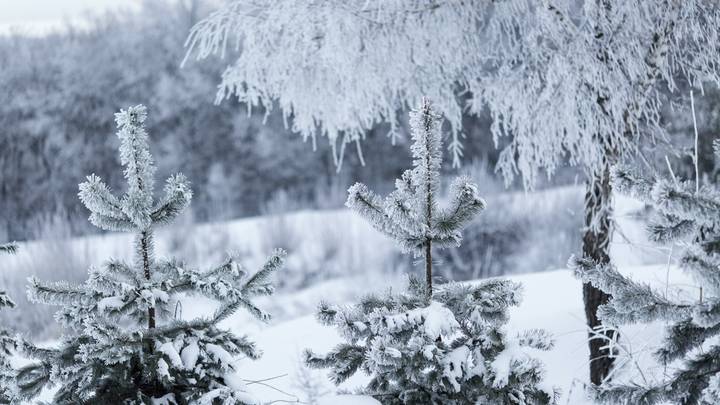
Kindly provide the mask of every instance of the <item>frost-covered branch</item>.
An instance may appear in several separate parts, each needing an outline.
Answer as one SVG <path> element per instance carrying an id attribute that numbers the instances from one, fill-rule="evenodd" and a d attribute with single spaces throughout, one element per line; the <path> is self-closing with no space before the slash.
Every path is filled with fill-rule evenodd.
<path id="1" fill-rule="evenodd" d="M 617 188 L 642 198 L 656 210 L 655 217 L 648 228 L 649 238 L 662 243 L 674 243 L 684 247 L 678 265 L 700 283 L 701 291 L 700 297 L 681 299 L 667 297 L 649 286 L 635 281 L 621 274 L 610 265 L 599 265 L 590 259 L 572 259 L 569 265 L 583 281 L 589 282 L 612 296 L 609 303 L 600 308 L 597 315 L 616 324 L 661 321 L 670 322 L 662 345 L 655 352 L 658 361 L 674 370 L 657 383 L 612 383 L 591 387 L 592 394 L 600 403 L 615 404 L 656 404 L 668 402 L 694 405 L 717 403 L 720 399 L 720 363 L 716 360 L 720 349 L 716 339 L 720 331 L 720 278 L 717 273 L 720 266 L 720 234 L 717 230 L 717 219 L 720 215 L 720 196 L 715 185 L 708 185 L 700 189 L 694 184 L 684 181 L 660 179 L 649 180 L 635 174 L 632 169 L 616 168 L 613 175 Z"/>
<path id="2" fill-rule="evenodd" d="M 352 0 L 348 1 L 235 0 L 227 3 L 193 27 L 187 41 L 187 59 L 230 54 L 234 57 L 222 78 L 216 101 L 232 96 L 252 106 L 280 107 L 296 131 L 307 137 L 326 135 L 332 144 L 362 140 L 364 132 L 380 121 L 389 121 L 391 128 L 399 128 L 396 111 L 417 103 L 424 95 L 434 98 L 437 111 L 451 122 L 453 164 L 458 163 L 462 152 L 460 137 L 463 111 L 478 115 L 488 107 L 494 119 L 492 133 L 498 143 L 502 137 L 511 136 L 498 167 L 508 178 L 520 173 L 530 187 L 542 168 L 552 173 L 569 154 L 572 163 L 598 169 L 607 151 L 631 152 L 637 136 L 662 134 L 659 113 L 664 89 L 675 90 L 679 78 L 698 85 L 705 80 L 720 84 L 720 75 L 714 55 L 720 53 L 720 5 L 708 0 L 646 2 L 639 0 L 616 2 L 606 9 L 605 2 L 586 2 L 579 8 L 574 0 L 496 2 L 487 0 L 470 2 Z"/>

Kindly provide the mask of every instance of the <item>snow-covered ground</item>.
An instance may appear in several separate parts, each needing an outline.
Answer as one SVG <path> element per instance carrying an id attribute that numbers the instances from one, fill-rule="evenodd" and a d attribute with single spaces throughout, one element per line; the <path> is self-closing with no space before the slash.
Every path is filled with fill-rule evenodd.
<path id="1" fill-rule="evenodd" d="M 240 377 L 246 380 L 251 391 L 264 401 L 307 401 L 308 395 L 323 396 L 321 403 L 351 403 L 350 397 L 336 397 L 337 392 L 352 392 L 368 380 L 366 375 L 356 375 L 339 387 L 333 387 L 323 372 L 305 368 L 301 363 L 302 351 L 308 348 L 322 354 L 341 341 L 334 329 L 322 326 L 316 321 L 312 312 L 320 299 L 340 304 L 350 302 L 365 292 L 395 288 L 402 283 L 402 277 L 391 273 L 370 272 L 335 278 L 296 292 L 279 294 L 258 303 L 271 312 L 281 312 L 280 318 L 264 325 L 240 313 L 222 324 L 239 334 L 249 334 L 265 352 L 259 361 L 243 359 L 237 361 Z M 567 269 L 510 276 L 524 285 L 523 304 L 512 310 L 507 334 L 531 328 L 544 328 L 553 335 L 556 343 L 554 349 L 539 355 L 546 365 L 548 384 L 562 391 L 561 404 L 576 405 L 590 404 L 583 393 L 583 386 L 588 380 L 588 360 L 587 333 L 583 308 L 581 284 Z M 640 223 L 632 214 L 642 206 L 633 200 L 620 198 L 617 202 L 616 219 L 619 226 L 612 248 L 613 258 L 623 272 L 634 278 L 667 290 L 668 294 L 694 295 L 692 283 L 673 267 L 665 264 L 668 253 L 646 244 Z M 662 376 L 663 369 L 654 362 L 650 354 L 662 336 L 662 325 L 622 327 L 618 348 L 623 366 L 617 371 L 616 378 L 625 380 L 652 381 Z M 308 224 L 344 222 L 346 231 L 367 242 L 354 247 L 353 257 L 364 266 L 380 266 L 391 245 L 360 221 L 343 211 L 305 213 L 295 217 L 293 227 L 304 227 L 312 235 L 329 230 Z M 257 222 L 248 220 L 229 224 L 206 225 L 195 230 L 212 236 L 220 226 L 245 240 L 259 232 Z M 129 246 L 130 240 L 119 240 L 128 236 L 93 237 L 93 245 L 103 246 L 93 252 L 101 257 L 125 255 L 117 246 Z M 183 317 L 190 317 L 212 311 L 212 304 L 193 298 L 183 304 Z M 244 249 L 256 252 L 263 249 L 261 245 L 246 245 Z M 171 250 L 160 241 L 158 250 Z M 44 398 L 49 400 L 51 393 L 46 391 Z"/>
<path id="2" fill-rule="evenodd" d="M 520 306 L 512 310 L 508 333 L 531 328 L 543 328 L 555 335 L 555 348 L 538 356 L 546 363 L 548 383 L 562 390 L 561 404 L 577 405 L 590 404 L 585 398 L 582 386 L 588 381 L 588 358 L 587 333 L 583 308 L 581 283 L 567 270 L 509 277 L 524 284 L 524 299 Z M 265 351 L 263 358 L 255 362 L 243 361 L 239 363 L 240 373 L 250 379 L 261 379 L 272 378 L 268 386 L 258 386 L 252 389 L 265 400 L 293 400 L 295 395 L 302 397 L 303 393 L 298 383 L 301 378 L 300 358 L 305 347 L 321 353 L 342 341 L 333 329 L 321 326 L 312 315 L 307 315 L 258 330 L 251 335 Z M 660 340 L 662 324 L 622 328 L 621 350 L 622 362 L 628 366 L 622 378 L 643 378 L 637 374 L 638 367 L 642 370 L 645 378 L 653 378 L 653 372 L 661 371 L 650 356 L 652 347 Z M 633 267 L 625 269 L 625 273 L 636 279 L 663 286 L 668 268 L 662 265 Z M 351 391 L 367 380 L 360 374 L 339 387 Z M 684 284 L 686 280 L 673 268 L 670 272 L 670 284 L 676 286 Z M 325 385 L 323 391 L 330 392 L 333 388 L 322 373 L 313 371 L 316 378 Z M 240 332 L 244 325 L 231 325 Z M 328 297 L 333 296 L 332 290 L 328 289 Z M 280 391 L 293 394 L 287 396 Z"/>

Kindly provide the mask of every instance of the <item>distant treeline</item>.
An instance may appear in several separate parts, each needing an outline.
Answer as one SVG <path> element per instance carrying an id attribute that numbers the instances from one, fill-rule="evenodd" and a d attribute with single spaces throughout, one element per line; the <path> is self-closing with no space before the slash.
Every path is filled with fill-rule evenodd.
<path id="1" fill-rule="evenodd" d="M 391 146 L 382 125 L 367 135 L 370 141 L 364 145 L 366 166 L 360 166 L 354 147 L 348 148 L 341 173 L 337 174 L 331 151 L 324 139 L 318 139 L 314 153 L 312 143 L 287 130 L 279 113 L 272 112 L 263 124 L 265 111 L 254 111 L 249 116 L 245 108 L 232 99 L 215 106 L 214 99 L 223 63 L 191 61 L 181 69 L 185 39 L 190 28 L 205 12 L 196 2 L 146 2 L 140 13 L 118 13 L 95 16 L 89 28 L 68 29 L 42 37 L 16 35 L 0 37 L 0 222 L 0 240 L 34 238 L 31 224 L 59 211 L 74 223 L 74 233 L 83 233 L 86 214 L 77 201 L 77 186 L 88 173 L 95 173 L 117 186 L 121 184 L 117 166 L 114 114 L 121 108 L 142 103 L 150 110 L 149 131 L 161 178 L 179 169 L 191 180 L 196 194 L 192 209 L 194 218 L 200 221 L 215 220 L 259 214 L 265 203 L 280 191 L 305 204 L 326 204 L 333 190 L 344 190 L 350 181 L 360 180 L 376 185 L 394 178 L 410 159 L 405 145 Z M 494 155 L 491 139 L 472 135 L 477 144 L 467 146 L 469 155 L 477 148 Z M 481 127 L 488 124 L 472 119 Z"/>
<path id="2" fill-rule="evenodd" d="M 160 178 L 181 170 L 192 182 L 196 196 L 192 208 L 194 221 L 212 221 L 258 214 L 280 191 L 298 207 L 323 207 L 341 204 L 346 186 L 360 180 L 380 191 L 389 189 L 390 183 L 409 163 L 406 138 L 393 147 L 382 124 L 369 133 L 363 146 L 366 165 L 362 167 L 352 144 L 346 152 L 342 170 L 338 175 L 331 151 L 324 138 L 318 139 L 315 152 L 312 143 L 287 130 L 280 114 L 274 110 L 265 118 L 265 111 L 255 110 L 248 114 L 245 107 L 232 99 L 214 105 L 216 89 L 224 64 L 215 60 L 191 61 L 181 68 L 185 40 L 191 26 L 206 13 L 200 1 L 172 2 L 145 2 L 140 12 L 96 15 L 89 27 L 71 29 L 41 37 L 15 35 L 0 37 L 0 223 L 0 240 L 37 238 L 34 224 L 58 213 L 68 218 L 75 234 L 88 232 L 86 214 L 77 200 L 77 186 L 89 172 L 97 174 L 116 186 L 122 185 L 117 166 L 114 112 L 131 105 L 146 104 L 150 112 L 148 128 Z M 491 167 L 497 161 L 497 150 L 489 134 L 489 117 L 465 117 L 465 160 L 481 159 Z M 714 106 L 700 120 L 711 128 L 718 128 Z"/>

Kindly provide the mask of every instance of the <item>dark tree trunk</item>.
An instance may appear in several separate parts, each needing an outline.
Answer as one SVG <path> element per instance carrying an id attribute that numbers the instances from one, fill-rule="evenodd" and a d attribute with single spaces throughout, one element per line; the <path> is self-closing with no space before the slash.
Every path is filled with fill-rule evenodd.
<path id="1" fill-rule="evenodd" d="M 613 229 L 611 220 L 612 206 L 609 164 L 605 164 L 603 170 L 599 173 L 590 175 L 586 186 L 585 207 L 585 233 L 583 237 L 583 256 L 594 259 L 597 263 L 610 264 L 609 246 Z M 596 329 L 602 324 L 598 319 L 597 314 L 598 307 L 608 302 L 611 296 L 587 283 L 583 285 L 583 296 L 587 325 L 596 332 L 589 332 L 590 366 L 590 381 L 597 385 L 602 383 L 609 373 L 614 361 L 609 350 L 601 348 L 608 345 L 608 339 L 617 339 L 616 333 L 612 331 L 601 332 Z M 603 338 L 597 334 L 603 334 L 607 339 Z"/>
<path id="2" fill-rule="evenodd" d="M 432 262 L 431 245 L 431 241 L 432 240 L 428 239 L 425 244 L 425 270 L 426 282 L 428 297 L 432 298 Z"/>
<path id="3" fill-rule="evenodd" d="M 151 281 L 150 256 L 151 242 L 150 240 L 151 236 L 148 231 L 143 231 L 140 240 L 142 255 L 142 263 L 144 275 L 147 281 Z M 148 329 L 154 329 L 156 326 L 155 317 L 155 308 L 151 306 L 148 310 Z M 150 354 L 154 353 L 153 343 L 149 340 L 147 349 Z"/>
<path id="4" fill-rule="evenodd" d="M 149 250 L 150 248 L 149 235 L 147 231 L 143 231 L 141 236 L 141 240 L 142 262 L 144 275 L 146 280 L 149 281 L 151 280 L 150 267 L 150 255 Z M 151 329 L 155 328 L 155 308 L 151 306 L 148 310 L 148 328 Z"/>

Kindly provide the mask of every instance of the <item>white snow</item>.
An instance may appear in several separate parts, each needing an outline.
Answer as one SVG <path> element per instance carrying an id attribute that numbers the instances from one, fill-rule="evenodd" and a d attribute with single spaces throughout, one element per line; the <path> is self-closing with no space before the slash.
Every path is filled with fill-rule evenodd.
<path id="1" fill-rule="evenodd" d="M 459 325 L 452 312 L 442 304 L 435 301 L 432 301 L 429 306 L 425 309 L 424 314 L 425 318 L 424 323 L 424 330 L 426 335 L 430 337 L 435 337 L 452 333 Z"/>
<path id="2" fill-rule="evenodd" d="M 381 405 L 381 403 L 373 398 L 367 396 L 353 395 L 339 395 L 335 396 L 328 396 L 320 399 L 317 405 L 340 405 L 338 404 L 347 405 Z"/>
<path id="3" fill-rule="evenodd" d="M 109 297 L 99 300 L 97 304 L 98 310 L 103 311 L 106 309 L 116 309 L 122 307 L 124 304 L 122 297 L 114 296 L 113 297 Z"/>
<path id="4" fill-rule="evenodd" d="M 184 347 L 181 351 L 180 355 L 183 365 L 186 369 L 190 370 L 194 369 L 198 359 L 199 355 L 199 347 L 197 343 L 193 341 Z"/>
<path id="5" fill-rule="evenodd" d="M 408 311 L 402 314 L 387 316 L 383 318 L 389 330 L 400 330 L 405 329 L 408 323 L 415 324 L 423 324 L 424 333 L 429 337 L 435 338 L 441 335 L 447 335 L 453 333 L 459 325 L 452 312 L 442 304 L 433 300 L 428 307 L 419 308 Z"/>
<path id="6" fill-rule="evenodd" d="M 459 392 L 461 387 L 458 381 L 462 376 L 468 359 L 470 355 L 470 349 L 466 346 L 460 346 L 446 355 L 443 361 L 444 365 L 444 369 L 443 374 L 447 377 L 454 388 L 455 392 Z"/>
<path id="7" fill-rule="evenodd" d="M 171 379 L 171 377 L 168 364 L 162 359 L 160 359 L 157 364 L 158 372 L 159 375 L 165 377 L 169 379 Z"/>
<path id="8" fill-rule="evenodd" d="M 215 358 L 223 364 L 233 364 L 235 360 L 232 355 L 219 345 L 211 344 L 205 344 L 205 350 Z"/>
<path id="9" fill-rule="evenodd" d="M 183 368 L 183 363 L 179 354 L 174 346 L 171 342 L 167 342 L 157 347 L 158 352 L 160 352 L 166 355 L 170 361 L 173 367 L 178 368 L 178 369 Z"/>
<path id="10" fill-rule="evenodd" d="M 385 353 L 386 353 L 392 357 L 394 358 L 398 358 L 402 357 L 402 353 L 397 349 L 395 348 L 389 347 L 385 349 Z"/>

